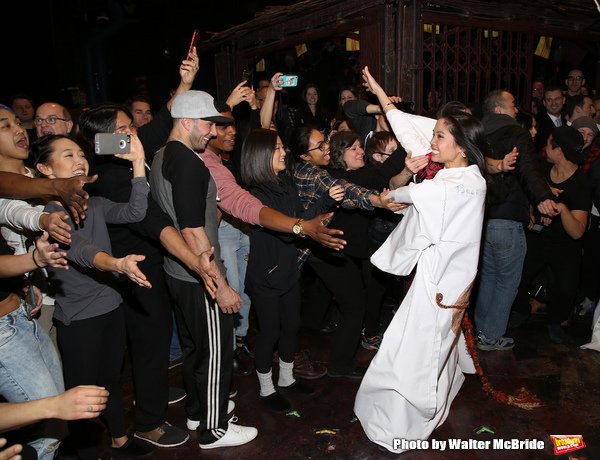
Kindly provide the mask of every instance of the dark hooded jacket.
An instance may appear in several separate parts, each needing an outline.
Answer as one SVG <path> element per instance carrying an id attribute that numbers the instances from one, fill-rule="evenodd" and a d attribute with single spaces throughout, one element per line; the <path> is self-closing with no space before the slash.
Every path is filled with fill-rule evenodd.
<path id="1" fill-rule="evenodd" d="M 490 175 L 488 186 L 488 196 L 486 210 L 486 219 L 503 219 L 520 221 L 525 223 L 529 222 L 529 203 L 535 207 L 541 202 L 547 199 L 553 199 L 553 195 L 546 181 L 541 173 L 535 154 L 535 148 L 529 132 L 520 126 L 514 118 L 504 114 L 493 113 L 485 115 L 482 121 L 487 138 L 491 148 L 491 157 L 495 159 L 501 159 L 516 146 L 519 153 L 514 171 Z"/>

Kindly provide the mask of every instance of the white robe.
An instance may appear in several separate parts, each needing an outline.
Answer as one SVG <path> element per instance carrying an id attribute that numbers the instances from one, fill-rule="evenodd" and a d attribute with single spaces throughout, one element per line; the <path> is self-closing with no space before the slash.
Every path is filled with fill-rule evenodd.
<path id="1" fill-rule="evenodd" d="M 590 342 L 581 346 L 580 348 L 585 349 L 589 349 L 597 351 L 600 351 L 600 300 L 596 306 L 592 322 L 592 337 Z"/>
<path id="2" fill-rule="evenodd" d="M 432 180 L 395 190 L 396 200 L 412 203 L 402 221 L 370 260 L 381 270 L 398 275 L 408 275 L 417 264 L 416 274 L 409 290 L 385 333 L 380 349 L 372 361 L 357 393 L 354 410 L 370 440 L 398 454 L 404 450 L 393 448 L 393 439 L 424 440 L 447 418 L 450 405 L 464 381 L 463 372 L 473 373 L 475 369 L 460 328 L 460 322 L 467 306 L 470 289 L 476 275 L 483 221 L 486 186 L 477 166 L 473 165 L 468 167 L 443 169 Z M 462 308 L 443 308 L 439 304 L 448 307 L 454 305 Z"/>

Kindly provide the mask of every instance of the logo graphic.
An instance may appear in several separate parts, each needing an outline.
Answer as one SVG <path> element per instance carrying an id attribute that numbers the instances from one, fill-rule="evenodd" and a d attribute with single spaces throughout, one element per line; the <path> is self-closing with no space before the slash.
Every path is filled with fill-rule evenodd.
<path id="1" fill-rule="evenodd" d="M 586 447 L 582 435 L 551 435 L 551 439 L 553 443 L 554 447 L 554 455 L 560 455 L 577 450 L 582 449 Z"/>

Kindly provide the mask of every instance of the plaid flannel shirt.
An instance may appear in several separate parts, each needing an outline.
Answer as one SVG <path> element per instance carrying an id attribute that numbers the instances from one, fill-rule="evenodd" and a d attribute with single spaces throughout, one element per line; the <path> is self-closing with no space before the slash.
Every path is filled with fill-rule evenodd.
<path id="1" fill-rule="evenodd" d="M 298 194 L 305 210 L 315 203 L 323 194 L 328 193 L 329 188 L 336 185 L 342 185 L 345 189 L 344 197 L 340 205 L 347 209 L 356 209 L 373 210 L 374 208 L 369 197 L 373 194 L 379 194 L 378 191 L 370 190 L 360 186 L 350 183 L 344 180 L 331 177 L 326 170 L 306 162 L 295 164 L 294 173 L 294 180 Z M 298 263 L 300 268 L 311 253 L 310 248 L 299 248 Z M 330 223 L 326 220 L 325 224 Z"/>

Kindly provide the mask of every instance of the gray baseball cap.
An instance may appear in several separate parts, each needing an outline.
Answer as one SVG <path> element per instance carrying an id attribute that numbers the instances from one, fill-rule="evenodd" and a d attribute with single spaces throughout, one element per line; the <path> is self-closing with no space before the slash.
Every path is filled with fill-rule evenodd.
<path id="1" fill-rule="evenodd" d="M 190 90 L 178 95 L 173 101 L 171 108 L 171 117 L 178 118 L 201 119 L 217 123 L 231 123 L 235 121 L 232 118 L 226 117 L 220 114 L 215 107 L 214 98 L 207 92 Z"/>

